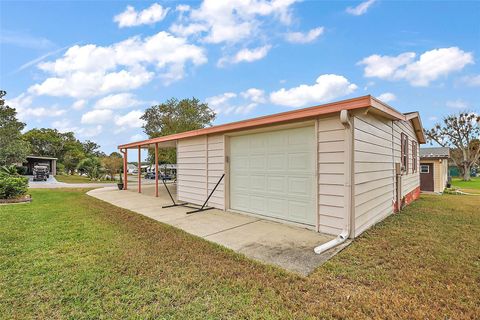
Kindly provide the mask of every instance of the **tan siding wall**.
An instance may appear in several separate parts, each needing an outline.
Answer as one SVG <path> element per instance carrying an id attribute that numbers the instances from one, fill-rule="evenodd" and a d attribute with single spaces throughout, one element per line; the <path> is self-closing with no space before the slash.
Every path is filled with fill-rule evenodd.
<path id="1" fill-rule="evenodd" d="M 409 164 L 407 173 L 403 173 L 402 178 L 402 197 L 411 192 L 420 185 L 420 181 L 419 168 L 417 168 L 417 172 L 413 173 L 412 170 L 412 141 L 417 141 L 417 140 L 412 124 L 408 121 L 395 121 L 393 127 L 394 131 L 395 163 L 401 162 L 401 146 L 400 141 L 402 132 L 408 135 L 408 162 Z M 420 160 L 418 155 L 420 151 L 417 151 L 417 162 L 419 165 Z"/>
<path id="2" fill-rule="evenodd" d="M 422 159 L 421 164 L 428 164 L 432 163 L 433 165 L 434 175 L 433 174 L 434 184 L 434 192 L 438 192 L 439 193 L 443 192 L 446 186 L 448 179 L 448 160 L 444 159 L 443 159 L 441 163 L 438 159 L 430 159 L 428 160 L 423 160 Z"/>
<path id="3" fill-rule="evenodd" d="M 318 197 L 319 215 L 319 231 L 325 233 L 337 235 L 342 232 L 345 225 L 345 218 L 346 213 L 345 202 L 345 164 L 344 160 L 345 140 L 345 130 L 339 119 L 338 113 L 336 116 L 318 119 L 318 188 L 319 193 Z"/>
<path id="4" fill-rule="evenodd" d="M 177 163 L 178 167 L 177 180 L 177 196 L 179 200 L 201 205 L 206 199 L 209 194 L 224 171 L 224 150 L 223 135 L 216 135 L 214 136 L 204 136 L 179 140 L 177 146 Z M 222 182 L 210 199 L 208 205 L 224 210 L 224 180 Z"/>
<path id="5" fill-rule="evenodd" d="M 225 166 L 224 135 L 216 135 L 212 136 L 208 136 L 208 195 L 212 191 L 218 181 L 224 172 Z M 212 196 L 209 201 L 208 205 L 224 210 L 225 208 L 225 177 L 221 182 Z"/>
<path id="6" fill-rule="evenodd" d="M 392 127 L 392 121 L 385 119 L 375 117 L 369 114 L 359 113 L 354 116 L 354 179 L 355 227 L 355 236 L 357 236 L 369 227 L 387 216 L 393 212 L 394 186 L 394 175 Z"/>

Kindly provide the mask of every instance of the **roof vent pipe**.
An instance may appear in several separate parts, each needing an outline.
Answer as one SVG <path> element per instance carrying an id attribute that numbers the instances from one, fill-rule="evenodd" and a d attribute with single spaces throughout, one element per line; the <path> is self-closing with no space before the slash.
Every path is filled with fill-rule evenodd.
<path id="1" fill-rule="evenodd" d="M 340 120 L 345 128 L 345 159 L 346 167 L 345 178 L 346 176 L 345 185 L 345 226 L 343 231 L 334 239 L 314 248 L 315 254 L 320 254 L 343 243 L 351 236 L 353 223 L 352 197 L 353 159 L 353 128 L 349 118 L 349 114 L 347 110 L 341 110 L 340 115 Z"/>

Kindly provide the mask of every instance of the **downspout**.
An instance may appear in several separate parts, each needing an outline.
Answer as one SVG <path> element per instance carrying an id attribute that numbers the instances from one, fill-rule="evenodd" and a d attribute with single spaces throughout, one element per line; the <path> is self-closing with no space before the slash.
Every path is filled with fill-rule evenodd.
<path id="1" fill-rule="evenodd" d="M 353 167 L 354 163 L 353 154 L 353 127 L 350 121 L 348 111 L 346 110 L 341 110 L 340 115 L 340 120 L 345 128 L 345 161 L 346 165 L 345 180 L 345 218 L 344 216 L 345 224 L 343 231 L 334 239 L 314 248 L 315 254 L 320 254 L 345 242 L 349 238 L 353 237 L 353 224 L 354 226 L 353 203 L 352 199 L 353 197 L 353 184 L 354 172 Z"/>

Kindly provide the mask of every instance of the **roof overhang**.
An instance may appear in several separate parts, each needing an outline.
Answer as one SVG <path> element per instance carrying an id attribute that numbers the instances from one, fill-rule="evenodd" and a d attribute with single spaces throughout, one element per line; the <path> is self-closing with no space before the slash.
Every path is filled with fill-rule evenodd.
<path id="1" fill-rule="evenodd" d="M 57 160 L 57 158 L 53 157 L 40 156 L 36 156 L 30 155 L 25 158 L 30 159 L 35 159 L 50 160 Z"/>
<path id="2" fill-rule="evenodd" d="M 418 112 L 412 112 L 405 114 L 406 120 L 407 120 L 411 121 L 418 139 L 419 143 L 424 144 L 426 143 L 426 139 L 423 128 L 422 122 L 420 116 Z"/>
<path id="3" fill-rule="evenodd" d="M 161 147 L 169 146 L 172 142 L 181 139 L 211 134 L 225 133 L 281 124 L 303 120 L 312 119 L 319 116 L 339 112 L 342 110 L 354 110 L 368 108 L 370 112 L 375 113 L 392 120 L 400 120 L 404 121 L 411 120 L 414 126 L 420 143 L 425 143 L 421 121 L 417 112 L 415 117 L 407 120 L 407 116 L 391 107 L 385 103 L 369 95 L 360 97 L 315 106 L 261 117 L 199 129 L 135 142 L 119 145 L 118 149 L 141 148 L 145 148 L 154 147 L 156 143 Z"/>

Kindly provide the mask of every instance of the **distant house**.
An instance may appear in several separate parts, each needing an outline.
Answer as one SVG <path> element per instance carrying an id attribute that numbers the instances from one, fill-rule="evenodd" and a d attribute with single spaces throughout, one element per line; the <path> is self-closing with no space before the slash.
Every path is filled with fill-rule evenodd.
<path id="1" fill-rule="evenodd" d="M 127 165 L 127 173 L 132 174 L 139 171 L 137 171 L 137 166 L 133 164 L 129 163 Z"/>
<path id="2" fill-rule="evenodd" d="M 51 157 L 29 155 L 31 156 L 27 156 L 27 160 L 23 165 L 28 168 L 26 173 L 29 175 L 32 175 L 34 166 L 41 165 L 45 165 L 49 167 L 49 171 L 52 175 L 56 175 L 56 168 L 57 158 Z"/>
<path id="3" fill-rule="evenodd" d="M 449 148 L 441 147 L 436 148 L 420 148 L 420 186 L 422 191 L 443 192 L 443 191 L 448 182 L 448 160 L 450 157 L 450 152 Z"/>

